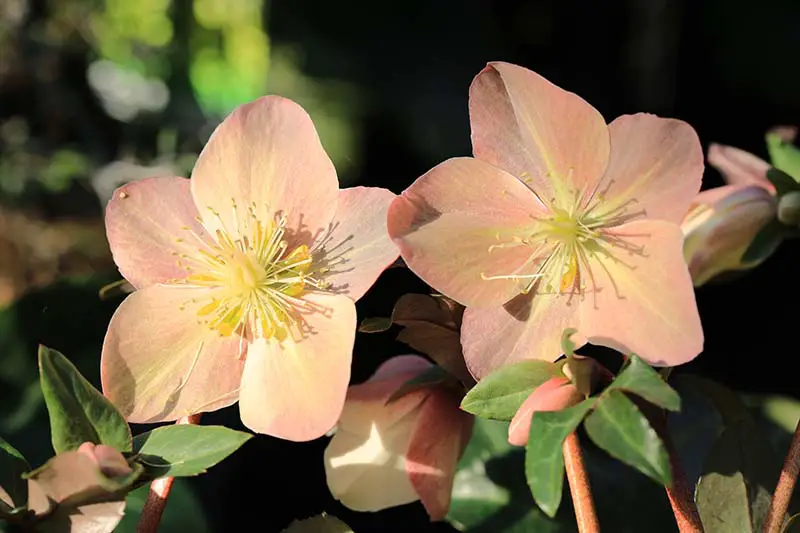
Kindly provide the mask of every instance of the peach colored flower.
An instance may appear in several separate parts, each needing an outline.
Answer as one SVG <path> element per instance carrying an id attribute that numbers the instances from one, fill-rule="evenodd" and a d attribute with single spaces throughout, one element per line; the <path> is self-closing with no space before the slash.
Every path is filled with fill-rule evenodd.
<path id="1" fill-rule="evenodd" d="M 448 511 L 457 463 L 470 438 L 474 418 L 459 409 L 460 398 L 455 389 L 445 385 L 438 385 L 411 392 L 387 404 L 387 400 L 406 382 L 429 368 L 431 364 L 417 355 L 396 356 L 383 364 L 367 382 L 350 387 L 344 409 L 334 436 L 324 453 L 325 468 L 328 486 L 334 497 L 348 507 L 360 511 L 375 511 L 420 500 L 433 521 L 443 519 Z"/>
<path id="2" fill-rule="evenodd" d="M 252 430 L 296 441 L 315 439 L 332 428 L 342 408 L 349 379 L 356 320 L 355 303 L 398 254 L 385 232 L 386 211 L 394 195 L 385 189 L 358 187 L 339 191 L 336 171 L 321 145 L 309 115 L 293 101 L 269 95 L 237 109 L 220 124 L 197 159 L 191 178 L 149 178 L 120 187 L 106 209 L 106 227 L 112 253 L 121 273 L 138 290 L 125 299 L 112 318 L 104 344 L 101 365 L 102 389 L 131 422 L 161 422 L 228 406 L 238 400 L 243 423 Z"/>
<path id="3" fill-rule="evenodd" d="M 528 441 L 531 423 L 535 412 L 550 411 L 558 411 L 578 404 L 585 398 L 571 382 L 565 377 L 552 378 L 536 388 L 522 404 L 509 424 L 508 435 L 508 443 L 517 446 L 525 446 Z"/>
<path id="4" fill-rule="evenodd" d="M 417 180 L 390 206 L 388 228 L 409 268 L 437 290 L 466 306 L 461 334 L 467 365 L 478 380 L 500 365 L 528 358 L 555 360 L 561 353 L 561 332 L 572 326 L 579 331 L 573 338 L 579 346 L 588 341 L 639 355 L 655 365 L 677 365 L 693 359 L 702 349 L 703 335 L 689 273 L 682 255 L 683 236 L 679 226 L 700 186 L 703 169 L 703 150 L 693 129 L 685 122 L 643 114 L 621 116 L 607 125 L 598 111 L 575 94 L 563 90 L 533 72 L 512 64 L 491 62 L 475 79 L 470 88 L 470 112 L 474 158 L 453 158 L 438 165 Z"/>
<path id="5" fill-rule="evenodd" d="M 757 261 L 743 262 L 742 257 L 756 235 L 768 222 L 776 217 L 778 206 L 775 187 L 766 178 L 770 164 L 754 155 L 733 147 L 716 144 L 710 144 L 707 161 L 720 171 L 727 185 L 700 192 L 695 198 L 682 226 L 685 237 L 684 254 L 695 286 L 700 286 L 723 272 L 750 269 L 763 262 L 767 255 Z"/>

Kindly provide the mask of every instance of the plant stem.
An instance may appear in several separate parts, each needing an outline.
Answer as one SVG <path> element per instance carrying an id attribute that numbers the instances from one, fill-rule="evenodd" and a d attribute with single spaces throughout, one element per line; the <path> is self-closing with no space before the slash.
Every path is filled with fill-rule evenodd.
<path id="1" fill-rule="evenodd" d="M 564 441 L 563 450 L 567 477 L 573 502 L 579 533 L 600 533 L 600 528 L 595 509 L 590 485 L 583 458 L 579 440 L 576 432 L 572 432 Z"/>
<path id="2" fill-rule="evenodd" d="M 136 533 L 156 533 L 158 529 L 174 480 L 174 477 L 165 477 L 154 480 L 151 484 L 149 492 L 145 503 L 137 526 Z M 183 417 L 177 420 L 175 424 L 199 424 L 201 414 L 195 414 L 187 417 Z"/>
<path id="3" fill-rule="evenodd" d="M 763 533 L 779 533 L 782 529 L 785 515 L 800 472 L 800 421 L 798 421 L 790 447 L 781 471 L 780 475 L 764 525 Z"/>

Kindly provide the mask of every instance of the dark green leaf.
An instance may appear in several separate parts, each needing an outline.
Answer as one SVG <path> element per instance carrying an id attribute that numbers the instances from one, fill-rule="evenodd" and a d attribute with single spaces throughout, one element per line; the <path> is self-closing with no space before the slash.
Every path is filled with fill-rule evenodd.
<path id="1" fill-rule="evenodd" d="M 462 401 L 461 408 L 470 413 L 481 417 L 499 420 L 511 420 L 523 402 L 533 391 L 537 387 L 553 377 L 561 375 L 560 371 L 561 365 L 539 360 L 527 360 L 518 363 L 501 367 L 482 379 L 469 391 Z"/>
<path id="2" fill-rule="evenodd" d="M 159 525 L 158 533 L 210 533 L 211 529 L 206 518 L 203 506 L 193 491 L 187 479 L 176 479 L 170 492 L 170 496 Z M 126 498 L 125 515 L 113 533 L 136 533 L 137 527 L 149 490 L 149 486 L 142 486 L 128 494 Z"/>
<path id="3" fill-rule="evenodd" d="M 798 181 L 800 181 L 800 150 L 785 138 L 779 131 L 771 130 L 766 135 L 766 141 L 772 165 Z"/>
<path id="4" fill-rule="evenodd" d="M 40 345 L 39 354 L 40 377 L 42 390 L 49 415 L 53 448 L 58 453 L 76 449 L 85 441 L 109 445 L 121 451 L 130 451 L 132 439 L 129 426 L 115 406 L 90 384 L 69 360 L 57 351 Z"/>
<path id="5" fill-rule="evenodd" d="M 134 451 L 139 454 L 138 461 L 145 466 L 147 478 L 171 476 L 176 477 L 193 476 L 204 472 L 230 455 L 253 436 L 250 434 L 233 430 L 220 426 L 202 426 L 186 424 L 180 424 L 161 427 L 136 436 L 133 443 Z"/>
<path id="6" fill-rule="evenodd" d="M 680 411 L 680 398 L 676 391 L 672 389 L 656 371 L 636 355 L 631 355 L 628 363 L 624 370 L 619 374 L 609 386 L 607 390 L 623 390 L 633 393 L 654 404 L 672 411 Z"/>
<path id="7" fill-rule="evenodd" d="M 541 509 L 550 517 L 555 516 L 561 502 L 564 472 L 563 443 L 567 436 L 575 430 L 595 402 L 595 398 L 590 398 L 573 407 L 559 411 L 537 412 L 532 418 L 530 433 L 526 450 L 525 470 L 528 484 L 534 498 Z"/>
<path id="8" fill-rule="evenodd" d="M 302 520 L 296 520 L 289 525 L 282 533 L 353 533 L 352 529 L 336 517 L 323 513 L 323 514 Z"/>
<path id="9" fill-rule="evenodd" d="M 0 497 L 0 502 L 4 503 L 11 508 L 26 506 L 28 494 L 27 483 L 21 476 L 30 469 L 29 465 L 21 453 L 0 437 L 0 487 L 7 493 L 11 500 L 10 502 L 4 502 Z"/>
<path id="10" fill-rule="evenodd" d="M 444 369 L 438 366 L 433 366 L 406 382 L 392 394 L 386 402 L 387 405 L 408 394 L 416 391 L 443 383 L 449 379 L 451 379 L 451 375 Z"/>
<path id="11" fill-rule="evenodd" d="M 766 177 L 775 187 L 777 196 L 779 197 L 793 191 L 800 190 L 800 184 L 791 176 L 785 172 L 776 168 L 768 169 Z"/>
<path id="12" fill-rule="evenodd" d="M 603 394 L 598 401 L 594 411 L 585 421 L 585 429 L 593 441 L 612 456 L 635 468 L 663 485 L 670 485 L 671 479 L 669 457 L 661 440 L 645 416 L 623 392 L 612 390 Z"/>
<path id="13" fill-rule="evenodd" d="M 741 261 L 744 264 L 756 264 L 762 262 L 774 253 L 784 239 L 787 233 L 787 228 L 776 219 L 773 219 L 757 232 L 753 240 L 743 254 Z"/>
<path id="14" fill-rule="evenodd" d="M 362 333 L 377 333 L 386 331 L 391 328 L 392 324 L 391 318 L 383 317 L 372 317 L 363 319 L 357 330 Z"/>

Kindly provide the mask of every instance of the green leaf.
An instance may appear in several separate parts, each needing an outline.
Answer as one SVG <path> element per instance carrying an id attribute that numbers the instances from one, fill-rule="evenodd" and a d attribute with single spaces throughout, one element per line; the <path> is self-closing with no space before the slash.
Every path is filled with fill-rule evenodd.
<path id="1" fill-rule="evenodd" d="M 523 469 L 524 465 L 524 454 L 522 448 L 512 446 L 507 442 L 508 422 L 476 418 L 471 439 L 459 463 L 453 486 L 451 504 L 446 520 L 459 531 L 468 531 L 472 533 L 530 533 L 573 533 L 576 529 L 573 513 L 564 505 L 555 519 L 548 518 L 535 504 L 527 487 Z"/>
<path id="2" fill-rule="evenodd" d="M 562 495 L 564 472 L 563 443 L 567 436 L 576 429 L 595 402 L 595 398 L 590 398 L 573 407 L 558 411 L 536 413 L 532 418 L 528 443 L 526 448 L 525 472 L 530 490 L 539 507 L 550 517 L 554 517 L 559 507 Z"/>
<path id="3" fill-rule="evenodd" d="M 130 451 L 132 440 L 130 428 L 116 407 L 91 385 L 68 359 L 56 350 L 52 350 L 44 346 L 39 347 L 39 363 L 41 387 L 49 415 L 53 448 L 58 453 L 76 449 L 84 442 L 88 441 L 98 444 L 105 444 L 122 451 Z"/>
<path id="4" fill-rule="evenodd" d="M 161 427 L 135 437 L 133 443 L 134 452 L 138 454 L 138 462 L 145 466 L 147 478 L 167 477 L 181 477 L 198 475 L 220 462 L 241 447 L 253 435 L 219 426 L 202 426 L 187 424 L 179 424 Z"/>
<path id="5" fill-rule="evenodd" d="M 627 366 L 614 380 L 606 390 L 623 390 L 633 393 L 654 404 L 672 411 L 679 411 L 681 403 L 679 394 L 670 387 L 656 371 L 636 355 L 631 355 Z"/>
<path id="6" fill-rule="evenodd" d="M 769 168 L 765 177 L 775 186 L 777 196 L 780 197 L 790 192 L 800 190 L 800 184 L 791 176 L 785 172 L 776 168 Z"/>
<path id="7" fill-rule="evenodd" d="M 336 517 L 323 513 L 320 515 L 302 520 L 295 520 L 281 533 L 353 533 L 353 530 L 347 525 Z"/>
<path id="8" fill-rule="evenodd" d="M 358 327 L 358 331 L 362 333 L 377 333 L 386 331 L 391 328 L 392 324 L 391 318 L 383 317 L 371 317 L 369 318 L 365 318 Z"/>
<path id="9" fill-rule="evenodd" d="M 169 498 L 158 528 L 158 533 L 210 533 L 211 529 L 205 516 L 204 507 L 192 490 L 188 480 L 182 479 L 176 479 L 172 487 Z M 126 498 L 125 515 L 113 533 L 136 533 L 139 520 L 149 492 L 149 485 L 144 485 L 129 493 Z"/>
<path id="10" fill-rule="evenodd" d="M 461 408 L 470 413 L 481 417 L 499 420 L 511 420 L 523 402 L 533 391 L 537 387 L 553 377 L 560 375 L 561 364 L 556 364 L 540 360 L 527 360 L 518 363 L 501 367 L 484 378 L 471 389 L 461 402 Z"/>
<path id="11" fill-rule="evenodd" d="M 577 332 L 577 328 L 566 328 L 562 333 L 561 345 L 563 354 L 569 357 L 573 355 L 576 349 L 576 345 L 570 338 Z"/>
<path id="12" fill-rule="evenodd" d="M 622 391 L 612 390 L 603 394 L 598 401 L 594 411 L 585 421 L 585 429 L 592 440 L 601 448 L 617 459 L 633 467 L 663 485 L 669 485 L 672 481 L 668 454 L 660 438 L 645 416 Z"/>
<path id="13" fill-rule="evenodd" d="M 766 142 L 772 165 L 798 181 L 800 181 L 800 150 L 790 142 L 786 142 L 781 134 L 774 130 L 770 130 L 766 136 Z"/>
<path id="14" fill-rule="evenodd" d="M 741 262 L 746 265 L 750 264 L 755 265 L 765 260 L 775 252 L 787 234 L 787 227 L 776 219 L 773 219 L 759 230 L 748 247 L 742 255 Z"/>
<path id="15" fill-rule="evenodd" d="M 0 497 L 0 502 L 5 503 L 9 508 L 23 507 L 27 504 L 28 494 L 28 489 L 27 482 L 20 476 L 31 469 L 23 455 L 3 439 L 0 437 L 0 486 L 7 494 L 11 498 L 11 502 L 5 501 Z"/>
<path id="16" fill-rule="evenodd" d="M 752 420 L 742 419 L 727 427 L 717 439 L 709 452 L 703 465 L 703 472 L 696 487 L 695 498 L 706 533 L 727 533 L 732 531 L 753 532 L 760 531 L 770 503 L 770 493 L 778 477 L 780 466 L 775 460 L 775 453 Z"/>
<path id="17" fill-rule="evenodd" d="M 385 403 L 389 404 L 410 393 L 426 388 L 443 383 L 451 378 L 451 374 L 441 367 L 437 366 L 433 366 L 406 382 L 391 395 Z"/>

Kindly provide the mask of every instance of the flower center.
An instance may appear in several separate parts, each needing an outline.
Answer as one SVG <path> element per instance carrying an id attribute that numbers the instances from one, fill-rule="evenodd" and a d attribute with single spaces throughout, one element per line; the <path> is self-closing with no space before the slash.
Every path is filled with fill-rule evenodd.
<path id="1" fill-rule="evenodd" d="M 305 244 L 290 249 L 286 234 L 286 215 L 276 215 L 272 220 L 260 221 L 256 215 L 255 206 L 251 206 L 246 217 L 237 217 L 234 201 L 234 214 L 235 228 L 227 228 L 218 213 L 209 208 L 212 214 L 220 221 L 222 228 L 216 231 L 216 239 L 202 239 L 186 227 L 202 246 L 192 255 L 183 254 L 181 263 L 189 273 L 185 279 L 175 282 L 195 287 L 209 289 L 207 298 L 196 308 L 198 319 L 223 336 L 238 335 L 244 337 L 285 338 L 290 327 L 298 322 L 298 311 L 309 308 L 309 304 L 300 298 L 307 289 L 325 289 L 328 284 L 314 275 L 325 274 L 325 268 L 314 272 L 311 252 Z"/>

